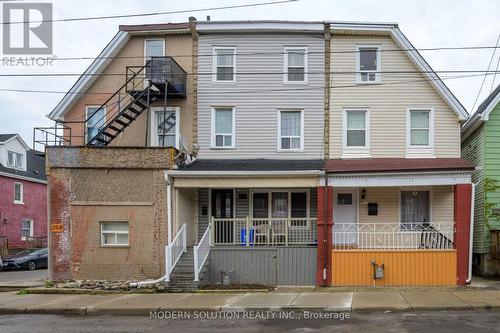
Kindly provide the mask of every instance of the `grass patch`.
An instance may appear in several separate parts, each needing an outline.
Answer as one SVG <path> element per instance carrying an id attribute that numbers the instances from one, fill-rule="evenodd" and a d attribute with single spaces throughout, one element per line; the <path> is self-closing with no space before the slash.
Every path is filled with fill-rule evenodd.
<path id="1" fill-rule="evenodd" d="M 26 295 L 28 294 L 26 289 L 22 289 L 18 291 L 17 294 L 18 295 Z"/>
<path id="2" fill-rule="evenodd" d="M 204 290 L 255 290 L 260 289 L 271 290 L 274 289 L 267 286 L 258 284 L 232 284 L 228 285 L 216 284 L 206 284 L 208 285 L 201 286 L 197 289 Z"/>

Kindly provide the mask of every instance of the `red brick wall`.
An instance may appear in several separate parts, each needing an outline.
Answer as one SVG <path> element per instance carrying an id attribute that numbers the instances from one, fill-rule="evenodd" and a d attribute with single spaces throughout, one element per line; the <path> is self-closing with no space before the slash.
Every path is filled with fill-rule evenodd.
<path id="1" fill-rule="evenodd" d="M 472 184 L 456 184 L 454 192 L 454 219 L 456 224 L 455 229 L 455 247 L 457 251 L 457 284 L 461 285 L 465 285 L 468 274 L 469 264 L 470 230 L 471 217 L 470 216 L 471 208 Z"/>
<path id="2" fill-rule="evenodd" d="M 333 210 L 333 187 L 327 187 L 326 192 L 324 186 L 319 186 L 317 189 L 318 210 L 317 229 L 318 236 L 317 259 L 316 284 L 319 286 L 331 286 L 331 264 L 332 242 Z M 324 269 L 326 269 L 326 279 L 324 279 Z M 326 206 L 325 203 L 325 194 L 326 196 Z"/>
<path id="3" fill-rule="evenodd" d="M 38 237 L 47 237 L 47 188 L 46 184 L 39 183 L 7 177 L 0 176 L 0 236 L 8 236 L 9 248 L 25 248 L 25 241 L 21 239 L 21 224 L 23 219 L 33 219 L 33 236 Z M 14 183 L 23 183 L 23 204 L 18 204 L 14 203 Z"/>

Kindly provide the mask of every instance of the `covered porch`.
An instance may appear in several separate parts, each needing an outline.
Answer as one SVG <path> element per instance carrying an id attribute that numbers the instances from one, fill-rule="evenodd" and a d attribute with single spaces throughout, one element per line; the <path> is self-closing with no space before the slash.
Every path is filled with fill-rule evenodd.
<path id="1" fill-rule="evenodd" d="M 332 187 L 330 200 L 333 210 L 329 284 L 333 286 L 435 286 L 464 284 L 469 275 L 471 197 L 472 189 L 470 176 L 475 167 L 460 159 L 438 159 L 414 160 L 384 159 L 382 160 L 338 161 L 326 164 L 328 186 Z"/>

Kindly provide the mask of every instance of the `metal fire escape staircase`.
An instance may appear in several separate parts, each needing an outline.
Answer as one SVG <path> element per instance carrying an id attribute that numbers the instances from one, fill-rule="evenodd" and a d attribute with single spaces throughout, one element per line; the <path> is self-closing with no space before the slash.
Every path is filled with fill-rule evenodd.
<path id="1" fill-rule="evenodd" d="M 103 105 L 87 116 L 85 130 L 85 141 L 87 146 L 106 146 L 129 126 L 155 102 L 163 100 L 163 105 L 166 109 L 167 98 L 186 98 L 186 73 L 172 57 L 152 57 L 145 66 L 140 67 L 134 66 L 127 67 L 125 84 L 108 99 Z M 175 119 L 170 116 L 164 119 L 162 124 L 158 124 L 163 131 L 167 131 L 175 126 Z M 107 112 L 100 112 L 103 108 Z M 98 127 L 98 131 L 92 129 Z"/>
<path id="2" fill-rule="evenodd" d="M 175 125 L 175 115 L 166 112 L 167 99 L 186 98 L 186 73 L 182 68 L 172 57 L 165 56 L 163 57 L 153 57 L 143 66 L 127 66 L 125 76 L 125 83 L 115 92 L 99 107 L 80 119 L 67 121 L 57 121 L 53 127 L 35 127 L 33 134 L 33 147 L 67 145 L 104 146 L 109 144 L 122 133 L 129 126 L 155 103 L 159 106 L 164 106 L 165 116 L 157 123 L 159 134 L 167 134 Z M 71 134 L 72 130 L 79 127 L 83 126 L 83 135 L 77 136 Z"/>

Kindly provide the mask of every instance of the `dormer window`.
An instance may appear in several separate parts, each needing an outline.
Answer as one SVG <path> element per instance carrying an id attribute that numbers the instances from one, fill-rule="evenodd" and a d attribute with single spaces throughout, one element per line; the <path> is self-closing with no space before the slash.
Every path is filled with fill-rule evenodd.
<path id="1" fill-rule="evenodd" d="M 19 169 L 23 169 L 23 156 L 22 154 L 11 151 L 8 151 L 8 161 L 7 163 L 8 167 Z"/>
<path id="2" fill-rule="evenodd" d="M 380 71 L 381 67 L 380 54 L 380 46 L 363 45 L 357 47 L 357 83 L 376 83 L 381 81 L 381 75 Z"/>

